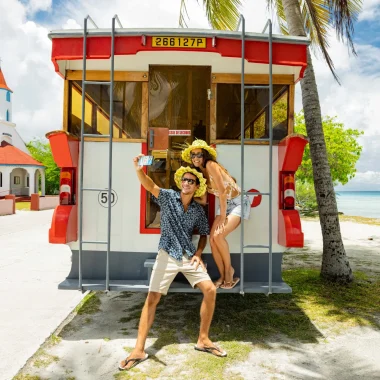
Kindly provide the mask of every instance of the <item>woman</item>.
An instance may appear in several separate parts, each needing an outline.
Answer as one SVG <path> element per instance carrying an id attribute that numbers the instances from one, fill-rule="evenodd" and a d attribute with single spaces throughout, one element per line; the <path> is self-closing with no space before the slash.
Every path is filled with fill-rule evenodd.
<path id="1" fill-rule="evenodd" d="M 197 170 L 201 171 L 207 182 L 207 191 L 219 198 L 219 208 L 216 213 L 216 217 L 213 224 L 210 235 L 210 243 L 214 260 L 220 273 L 220 278 L 214 283 L 217 288 L 232 289 L 241 279 L 234 276 L 234 269 L 231 265 L 231 260 L 229 248 L 226 237 L 239 226 L 242 217 L 248 220 L 250 212 L 250 206 L 248 197 L 244 196 L 244 204 L 241 208 L 241 191 L 235 180 L 231 176 L 225 168 L 216 161 L 217 154 L 214 148 L 210 147 L 204 140 L 195 140 L 191 145 L 182 151 L 182 159 L 187 162 L 192 164 Z M 201 204 L 206 204 L 206 195 L 198 200 Z"/>

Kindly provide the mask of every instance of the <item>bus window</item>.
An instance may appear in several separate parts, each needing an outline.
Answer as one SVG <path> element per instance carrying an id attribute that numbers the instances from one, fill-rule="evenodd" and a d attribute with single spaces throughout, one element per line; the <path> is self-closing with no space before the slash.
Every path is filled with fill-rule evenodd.
<path id="1" fill-rule="evenodd" d="M 241 121 L 240 120 L 240 95 L 241 88 L 240 84 L 217 84 L 217 127 L 216 136 L 217 140 L 240 140 Z M 269 133 L 268 129 L 269 119 L 268 90 L 264 89 L 245 90 L 245 138 L 269 138 Z M 273 100 L 272 104 L 273 110 L 273 141 L 279 141 L 288 135 L 288 101 L 289 93 L 287 85 L 273 85 Z"/>
<path id="2" fill-rule="evenodd" d="M 151 65 L 149 72 L 149 121 L 148 154 L 154 157 L 153 165 L 148 167 L 148 174 L 159 187 L 178 190 L 174 181 L 174 173 L 181 166 L 189 165 L 181 160 L 181 150 L 196 138 L 202 139 L 209 142 L 209 102 L 206 91 L 210 89 L 211 77 L 211 68 L 202 66 L 161 66 Z M 146 228 L 158 228 L 160 220 L 159 206 L 148 195 L 146 207 Z"/>
<path id="3" fill-rule="evenodd" d="M 113 107 L 113 138 L 132 139 L 141 138 L 142 97 L 142 82 L 114 82 Z M 109 85 L 86 85 L 85 116 L 85 133 L 93 134 L 108 135 L 109 130 L 110 94 Z M 69 100 L 69 119 L 68 131 L 79 137 L 80 133 L 82 114 L 82 81 L 70 81 Z"/>

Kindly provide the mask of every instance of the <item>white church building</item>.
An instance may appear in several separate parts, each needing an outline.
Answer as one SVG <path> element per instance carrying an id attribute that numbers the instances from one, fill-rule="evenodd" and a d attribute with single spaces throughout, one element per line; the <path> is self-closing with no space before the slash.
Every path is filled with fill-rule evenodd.
<path id="1" fill-rule="evenodd" d="M 41 195 L 45 195 L 45 167 L 39 162 L 32 158 L 24 142 L 16 130 L 16 124 L 12 122 L 12 104 L 13 92 L 7 85 L 2 71 L 0 66 L 0 198 L 10 194 L 18 196 L 29 196 L 40 191 Z"/>

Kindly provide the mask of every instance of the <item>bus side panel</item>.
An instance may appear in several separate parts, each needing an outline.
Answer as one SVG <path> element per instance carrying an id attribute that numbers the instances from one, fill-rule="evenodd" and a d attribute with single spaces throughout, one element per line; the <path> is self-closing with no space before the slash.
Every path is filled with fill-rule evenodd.
<path id="1" fill-rule="evenodd" d="M 221 145 L 217 144 L 218 160 L 236 179 L 239 186 L 246 191 L 253 189 L 265 193 L 269 192 L 269 146 L 265 145 L 246 145 L 244 148 L 245 153 L 244 160 L 244 174 L 245 182 L 244 187 L 241 182 L 241 157 L 240 153 L 241 149 L 240 145 Z M 269 196 L 263 195 L 259 205 L 251 208 L 251 214 L 249 220 L 244 221 L 244 245 L 251 244 L 268 245 L 269 241 Z M 273 252 L 284 252 L 285 248 L 277 243 L 278 227 L 278 148 L 274 145 L 273 150 L 272 195 L 272 236 Z M 240 252 L 240 227 L 229 235 L 228 240 L 231 253 L 236 253 Z M 260 250 L 248 249 L 244 252 L 263 252 L 263 249 Z M 218 202 L 215 209 L 218 210 Z M 253 195 L 249 197 L 253 199 Z"/>
<path id="2" fill-rule="evenodd" d="M 111 233 L 111 251 L 140 252 L 157 252 L 159 235 L 141 235 L 139 231 L 140 211 L 140 200 L 141 186 L 136 175 L 132 158 L 141 153 L 142 143 L 113 142 L 113 151 L 112 190 L 116 193 L 112 210 Z M 108 216 L 106 204 L 101 203 L 107 199 L 108 175 L 108 142 L 86 142 L 84 150 L 84 187 L 95 188 L 104 188 L 105 192 L 84 191 L 83 234 L 83 240 L 92 241 L 107 241 L 107 222 Z M 84 249 L 95 251 L 105 251 L 106 245 L 86 244 Z M 69 245 L 73 250 L 78 249 L 78 241 Z"/>

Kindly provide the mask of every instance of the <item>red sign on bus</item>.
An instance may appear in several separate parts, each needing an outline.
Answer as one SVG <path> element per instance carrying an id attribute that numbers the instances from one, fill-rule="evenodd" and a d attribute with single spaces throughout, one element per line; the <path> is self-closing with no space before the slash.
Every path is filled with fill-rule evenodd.
<path id="1" fill-rule="evenodd" d="M 186 136 L 191 136 L 191 130 L 169 130 L 169 136 L 179 136 L 177 135 Z"/>

